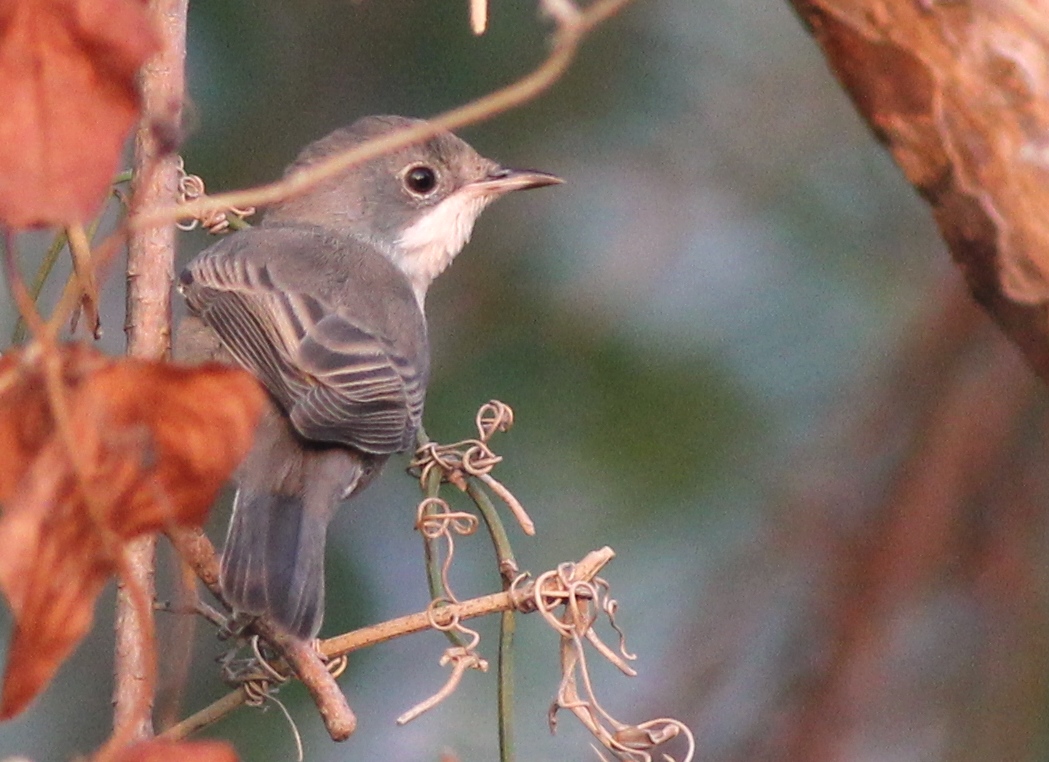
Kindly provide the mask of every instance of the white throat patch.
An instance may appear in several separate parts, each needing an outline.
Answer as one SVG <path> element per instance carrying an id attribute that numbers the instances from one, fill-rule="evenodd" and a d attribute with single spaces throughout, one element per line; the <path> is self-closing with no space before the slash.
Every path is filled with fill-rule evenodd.
<path id="1" fill-rule="evenodd" d="M 469 240 L 475 221 L 485 207 L 493 200 L 492 196 L 464 187 L 436 205 L 403 232 L 394 248 L 393 262 L 409 279 L 421 309 L 428 287 L 439 274 L 444 271 Z"/>

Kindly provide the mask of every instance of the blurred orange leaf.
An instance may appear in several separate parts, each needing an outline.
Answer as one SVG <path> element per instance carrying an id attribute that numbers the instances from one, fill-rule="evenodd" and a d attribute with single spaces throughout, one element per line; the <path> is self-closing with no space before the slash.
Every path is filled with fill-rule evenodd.
<path id="1" fill-rule="evenodd" d="M 83 221 L 93 217 L 105 196 L 117 166 L 127 133 L 139 113 L 139 96 L 136 84 L 137 71 L 159 44 L 141 0 L 0 0 L 0 91 L 4 100 L 0 113 L 0 222 L 15 228 Z"/>
<path id="2" fill-rule="evenodd" d="M 233 748 L 227 743 L 218 741 L 174 742 L 152 740 L 131 745 L 115 756 L 112 762 L 237 762 L 238 758 Z"/>
<path id="3" fill-rule="evenodd" d="M 0 358 L 0 504 L 0 587 L 16 618 L 0 702 L 0 720 L 16 715 L 34 698 L 90 627 L 95 599 L 110 576 L 120 571 L 124 543 L 138 536 L 175 525 L 201 525 L 216 494 L 250 447 L 265 395 L 259 384 L 245 372 L 218 363 L 193 368 L 132 359 L 111 360 L 84 346 L 68 346 L 61 349 L 60 391 L 69 414 L 67 437 L 56 423 L 47 386 L 44 356 L 18 352 Z"/>

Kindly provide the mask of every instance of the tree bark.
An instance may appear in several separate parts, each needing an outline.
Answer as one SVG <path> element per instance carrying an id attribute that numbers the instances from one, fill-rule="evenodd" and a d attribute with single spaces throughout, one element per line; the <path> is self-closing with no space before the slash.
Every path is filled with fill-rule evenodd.
<path id="1" fill-rule="evenodd" d="M 178 177 L 177 156 L 173 151 L 180 122 L 183 99 L 187 0 L 150 0 L 150 10 L 162 39 L 162 50 L 144 67 L 141 78 L 143 117 L 135 138 L 133 198 L 136 209 L 175 202 Z M 132 737 L 145 738 L 154 735 L 151 716 L 155 689 L 154 623 L 150 611 L 144 620 L 126 585 L 137 585 L 151 604 L 154 596 L 154 540 L 146 537 L 134 544 L 126 556 L 125 571 L 129 578 L 118 587 L 115 658 L 114 724 L 117 729 L 133 726 Z M 169 224 L 135 231 L 130 238 L 128 255 L 126 331 L 128 355 L 161 360 L 169 354 L 171 331 L 171 294 L 175 249 L 175 227 Z"/>
<path id="2" fill-rule="evenodd" d="M 1023 353 L 1028 363 L 1043 380 L 1049 381 L 1049 214 L 1049 76 L 1045 48 L 1049 35 L 1049 4 L 1043 0 L 993 0 L 977 3 L 924 0 L 790 0 L 822 48 L 832 70 L 874 132 L 933 211 L 938 226 L 974 297 Z"/>

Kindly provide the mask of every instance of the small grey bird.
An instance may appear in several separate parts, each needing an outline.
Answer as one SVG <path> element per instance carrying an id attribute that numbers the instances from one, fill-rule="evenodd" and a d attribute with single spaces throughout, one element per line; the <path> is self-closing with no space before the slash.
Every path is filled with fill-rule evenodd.
<path id="1" fill-rule="evenodd" d="M 508 191 L 558 184 L 561 179 L 539 171 L 505 169 L 448 132 L 350 169 L 299 196 L 271 205 L 259 226 L 229 235 L 195 257 L 180 275 L 178 287 L 190 308 L 176 338 L 175 356 L 184 361 L 215 359 L 238 364 L 256 375 L 269 392 L 271 403 L 259 426 L 254 447 L 235 475 L 237 491 L 221 566 L 221 588 L 236 611 L 269 615 L 291 634 L 311 639 L 321 627 L 324 605 L 324 553 L 326 529 L 339 503 L 367 486 L 391 454 L 411 448 L 420 423 L 429 372 L 429 353 L 423 305 L 427 289 L 464 246 L 482 209 Z M 368 116 L 307 146 L 286 172 L 295 172 L 369 139 L 416 123 L 401 116 Z"/>

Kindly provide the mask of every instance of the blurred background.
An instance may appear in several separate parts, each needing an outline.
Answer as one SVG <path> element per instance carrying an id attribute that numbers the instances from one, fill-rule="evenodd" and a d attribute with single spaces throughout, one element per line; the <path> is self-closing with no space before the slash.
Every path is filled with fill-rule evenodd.
<path id="1" fill-rule="evenodd" d="M 924 207 L 862 125 L 787 3 L 759 0 L 638 0 L 591 36 L 567 76 L 538 101 L 460 133 L 480 151 L 511 166 L 539 167 L 565 177 L 565 186 L 508 198 L 484 214 L 471 243 L 428 297 L 435 366 L 424 423 L 439 442 L 471 436 L 477 406 L 494 397 L 514 406 L 518 423 L 492 444 L 505 459 L 495 473 L 529 509 L 539 528 L 535 539 L 512 533 L 520 565 L 537 573 L 607 544 L 618 554 L 606 571 L 640 675 L 632 680 L 594 662 L 594 680 L 605 707 L 625 723 L 671 715 L 692 726 L 703 762 L 774 760 L 1032 760 L 1048 758 L 1049 638 L 1046 604 L 1046 414 L 1042 388 L 964 292 Z M 187 167 L 216 191 L 274 180 L 302 145 L 367 113 L 431 116 L 510 82 L 544 58 L 548 30 L 529 3 L 493 3 L 487 35 L 470 36 L 466 2 L 259 0 L 194 4 L 190 13 Z M 443 637 L 428 632 L 355 655 L 341 681 L 360 720 L 356 736 L 333 745 L 300 686 L 280 691 L 303 736 L 307 759 L 437 760 L 444 750 L 467 762 L 496 759 L 495 674 L 468 673 L 455 696 L 403 729 L 393 719 L 443 684 Z M 338 518 L 329 551 L 327 634 L 423 609 L 427 600 L 420 539 L 412 529 L 419 488 L 395 460 L 381 481 Z M 26 715 L 0 729 L 0 753 L 55 761 L 93 750 L 110 732 L 112 591 L 92 635 Z M 534 616 L 518 621 L 517 743 L 519 760 L 595 760 L 587 735 L 566 713 L 552 738 L 545 717 L 559 680 L 557 637 Z M 293 760 L 296 748 L 286 721 L 272 705 L 265 711 L 242 709 L 208 733 L 233 740 L 245 760 Z M 190 662 L 176 656 L 161 702 L 178 701 L 177 668 L 190 667 L 178 714 L 193 712 L 224 693 L 214 660 L 223 648 L 201 623 Z M 488 544 L 480 537 L 460 543 L 452 581 L 461 598 L 500 586 Z M 109 278 L 106 349 L 122 352 L 123 282 Z M 495 662 L 495 621 L 481 623 L 483 655 Z M 206 234 L 183 235 L 184 260 L 209 243 Z M 164 654 L 180 653 L 168 618 Z M 212 535 L 221 540 L 224 511 L 217 512 Z M 2 328 L 10 336 L 11 309 L 4 306 Z"/>

